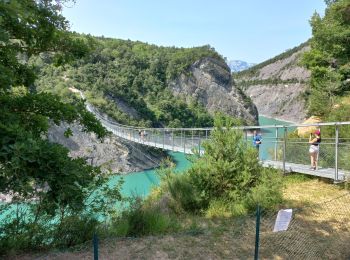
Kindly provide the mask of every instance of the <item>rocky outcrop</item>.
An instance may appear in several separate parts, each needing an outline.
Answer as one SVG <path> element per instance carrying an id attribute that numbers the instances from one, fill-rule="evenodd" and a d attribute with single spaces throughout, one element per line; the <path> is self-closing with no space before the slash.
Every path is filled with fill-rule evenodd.
<path id="1" fill-rule="evenodd" d="M 306 116 L 305 104 L 305 100 L 303 97 L 307 85 L 299 83 L 290 83 L 288 84 L 278 84 L 274 85 L 264 84 L 253 85 L 247 88 L 245 92 L 253 101 L 257 107 L 260 115 L 274 118 L 286 121 L 297 122 L 299 123 L 303 121 Z"/>
<path id="2" fill-rule="evenodd" d="M 236 84 L 242 89 L 247 96 L 249 96 L 257 107 L 259 114 L 278 119 L 300 123 L 306 118 L 306 104 L 304 94 L 308 87 L 308 81 L 310 77 L 310 72 L 305 68 L 300 65 L 300 56 L 310 48 L 304 44 L 293 52 L 286 55 L 282 54 L 274 58 L 269 62 L 265 62 L 243 72 L 235 75 Z"/>
<path id="3" fill-rule="evenodd" d="M 234 86 L 229 67 L 222 61 L 211 58 L 203 58 L 192 65 L 188 73 L 180 75 L 177 79 L 170 82 L 169 87 L 174 94 L 175 95 L 182 96 L 189 102 L 196 100 L 205 106 L 210 114 L 220 111 L 228 115 L 244 119 L 249 124 L 258 124 L 258 113 L 256 107 L 244 93 Z"/>
<path id="4" fill-rule="evenodd" d="M 54 125 L 49 129 L 48 137 L 50 141 L 62 144 L 70 150 L 70 154 L 73 158 L 80 157 L 84 157 L 90 164 L 97 166 L 101 166 L 103 170 L 121 174 L 126 173 L 139 171 L 156 167 L 165 156 L 163 152 L 155 149 L 146 147 L 136 143 L 130 143 L 114 136 L 106 137 L 102 142 L 93 133 L 86 133 L 82 131 L 80 126 L 76 125 L 69 125 L 62 123 L 60 126 Z M 68 138 L 63 135 L 69 126 L 74 135 Z"/>

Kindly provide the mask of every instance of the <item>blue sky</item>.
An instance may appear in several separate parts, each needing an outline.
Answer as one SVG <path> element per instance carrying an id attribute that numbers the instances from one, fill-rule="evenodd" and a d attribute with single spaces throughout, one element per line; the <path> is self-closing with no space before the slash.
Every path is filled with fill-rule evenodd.
<path id="1" fill-rule="evenodd" d="M 230 60 L 243 60 L 249 62 L 261 62 L 274 56 L 305 41 L 311 37 L 311 29 L 308 21 L 314 12 L 324 13 L 325 5 L 323 0 L 196 0 L 77 0 L 76 4 L 64 8 L 63 15 L 71 22 L 71 30 L 97 36 L 136 40 L 164 46 L 191 47 L 209 44 L 225 57 Z"/>

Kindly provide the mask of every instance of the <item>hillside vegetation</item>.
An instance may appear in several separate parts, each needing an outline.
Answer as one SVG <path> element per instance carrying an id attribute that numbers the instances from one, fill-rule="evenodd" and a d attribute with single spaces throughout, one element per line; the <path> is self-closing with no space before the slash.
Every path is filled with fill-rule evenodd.
<path id="1" fill-rule="evenodd" d="M 167 87 L 168 82 L 181 74 L 186 72 L 194 62 L 204 57 L 211 57 L 222 61 L 222 57 L 209 46 L 190 48 L 160 47 L 144 43 L 127 40 L 109 39 L 101 37 L 98 38 L 84 35 L 73 35 L 86 44 L 88 55 L 81 59 L 75 61 L 68 65 L 57 67 L 50 54 L 44 54 L 30 61 L 39 68 L 39 79 L 36 83 L 39 91 L 50 91 L 69 98 L 68 87 L 73 86 L 85 91 L 87 98 L 91 103 L 122 124 L 146 126 L 154 126 L 165 125 L 171 127 L 213 126 L 213 121 L 203 105 L 194 100 L 187 103 L 184 98 L 175 97 Z"/>
<path id="2" fill-rule="evenodd" d="M 311 46 L 311 50 L 304 55 L 303 62 L 307 68 L 311 71 L 310 90 L 308 101 L 309 114 L 321 116 L 324 120 L 331 121 L 350 121 L 350 105 L 348 101 L 350 93 L 350 46 L 349 42 L 350 36 L 350 0 L 341 0 L 337 1 L 329 1 L 324 18 L 315 12 L 310 22 L 312 27 L 313 36 L 310 42 Z"/>

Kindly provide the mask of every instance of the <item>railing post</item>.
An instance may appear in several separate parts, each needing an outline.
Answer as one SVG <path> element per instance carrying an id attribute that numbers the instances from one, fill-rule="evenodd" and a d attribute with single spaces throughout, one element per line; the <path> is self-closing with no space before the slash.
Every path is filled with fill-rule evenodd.
<path id="1" fill-rule="evenodd" d="M 98 238 L 96 234 L 94 234 L 93 236 L 93 240 L 94 256 L 94 260 L 98 260 Z"/>
<path id="2" fill-rule="evenodd" d="M 245 142 L 246 146 L 248 143 L 247 130 L 247 129 L 243 129 L 246 131 L 244 131 L 245 135 L 244 133 L 245 137 Z"/>
<path id="3" fill-rule="evenodd" d="M 278 127 L 276 127 L 275 132 L 275 140 L 274 155 L 274 160 L 277 161 L 277 155 L 278 141 Z"/>
<path id="4" fill-rule="evenodd" d="M 173 129 L 171 133 L 172 135 L 172 149 L 174 152 L 174 133 Z"/>
<path id="5" fill-rule="evenodd" d="M 200 151 L 201 147 L 201 143 L 200 130 L 199 130 L 198 134 L 199 133 L 198 137 L 199 137 L 198 143 L 198 147 L 199 157 L 201 156 L 201 152 Z"/>
<path id="6" fill-rule="evenodd" d="M 205 136 L 207 141 L 208 137 L 208 130 L 205 130 L 206 135 Z"/>
<path id="7" fill-rule="evenodd" d="M 165 142 L 165 129 L 163 129 L 163 148 L 164 150 Z"/>
<path id="8" fill-rule="evenodd" d="M 286 169 L 285 165 L 286 161 L 286 153 L 287 137 L 287 129 L 284 125 L 284 138 L 283 153 L 283 172 L 285 175 Z"/>
<path id="9" fill-rule="evenodd" d="M 255 242 L 255 249 L 254 260 L 258 260 L 259 258 L 259 246 L 260 230 L 260 220 L 261 214 L 260 207 L 258 204 L 256 212 L 256 225 Z"/>
<path id="10" fill-rule="evenodd" d="M 335 125 L 335 173 L 334 180 L 336 183 L 339 179 L 338 178 L 338 152 L 339 136 L 339 127 L 336 123 Z"/>
<path id="11" fill-rule="evenodd" d="M 156 134 L 154 134 L 155 132 L 154 128 L 152 132 L 153 133 L 152 136 L 153 134 L 154 146 L 154 147 L 158 147 L 156 145 Z"/>
<path id="12" fill-rule="evenodd" d="M 191 150 L 194 146 L 194 130 L 192 130 L 192 147 Z"/>
<path id="13" fill-rule="evenodd" d="M 183 136 L 184 132 L 182 129 L 182 138 L 184 151 L 185 154 L 185 145 L 186 145 L 185 141 L 185 137 Z"/>

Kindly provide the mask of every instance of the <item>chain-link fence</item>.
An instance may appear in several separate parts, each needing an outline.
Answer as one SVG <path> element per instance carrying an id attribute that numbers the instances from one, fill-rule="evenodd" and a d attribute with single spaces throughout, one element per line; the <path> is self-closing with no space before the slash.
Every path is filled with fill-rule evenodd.
<path id="1" fill-rule="evenodd" d="M 350 259 L 350 249 L 349 245 L 350 239 L 350 192 L 344 192 L 344 194 L 331 200 L 298 208 L 293 208 L 290 222 L 286 231 L 273 232 L 276 222 L 277 216 L 277 212 L 265 212 L 262 210 L 260 221 L 260 232 L 259 255 L 261 259 Z"/>

